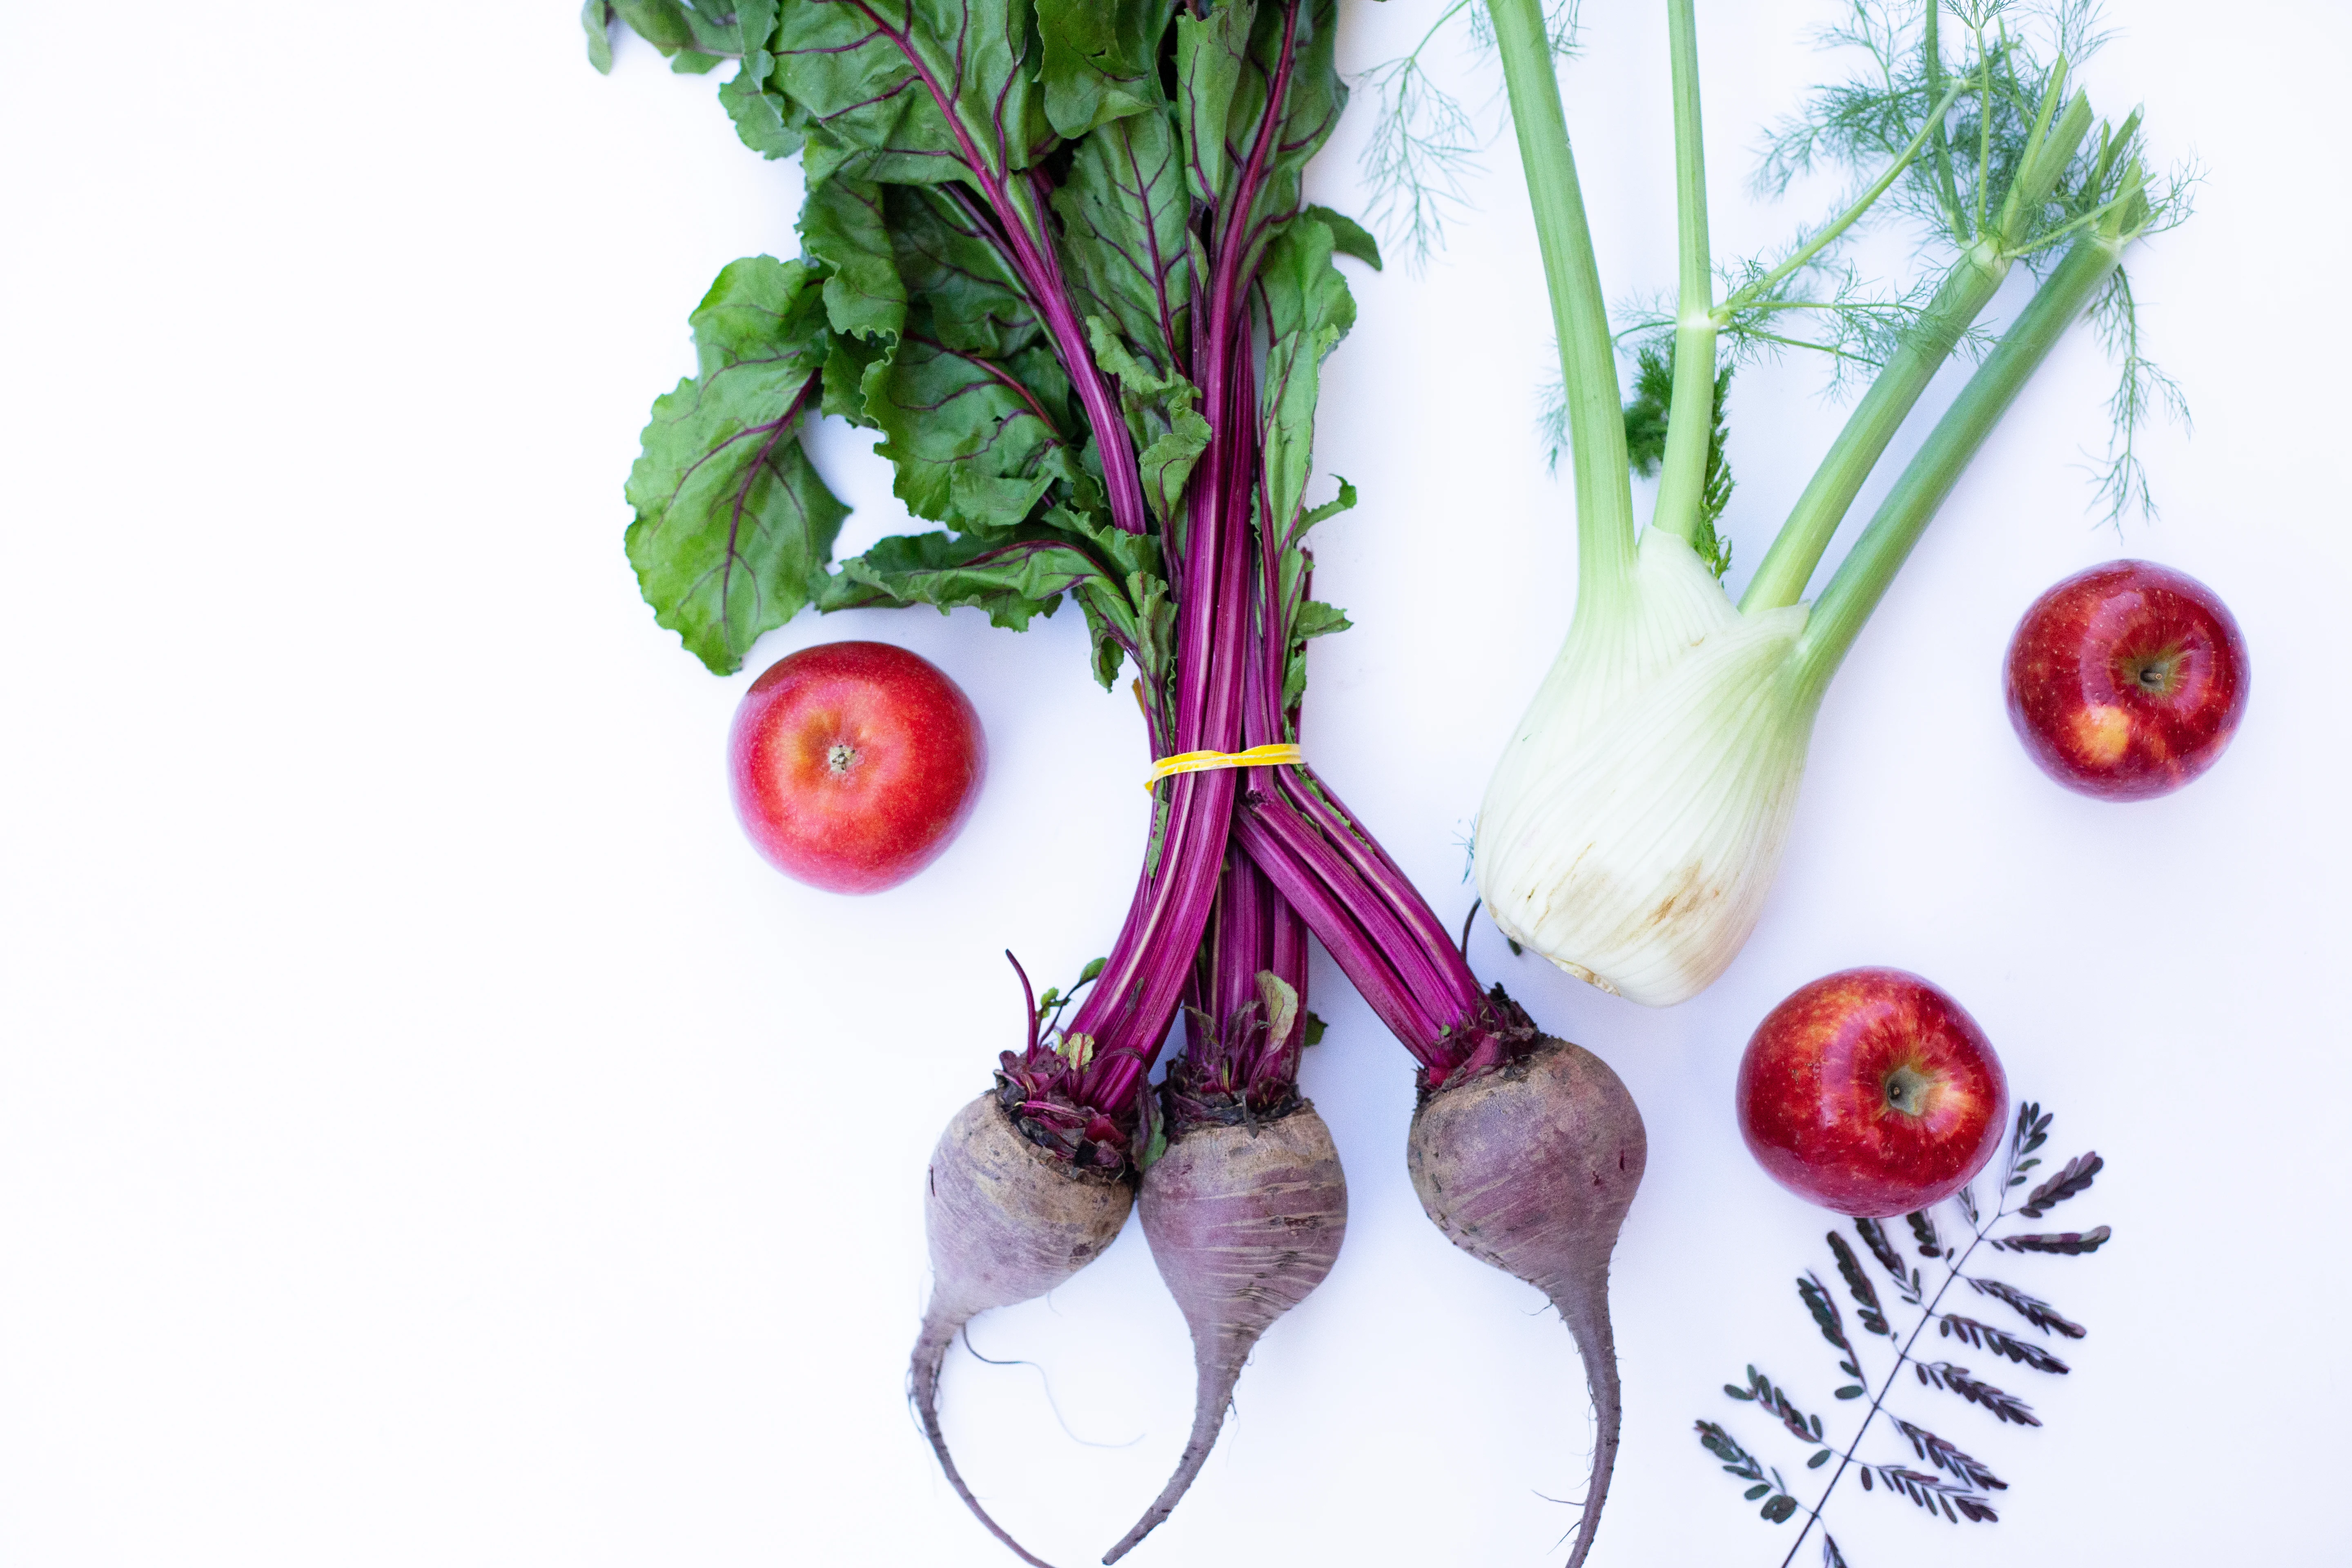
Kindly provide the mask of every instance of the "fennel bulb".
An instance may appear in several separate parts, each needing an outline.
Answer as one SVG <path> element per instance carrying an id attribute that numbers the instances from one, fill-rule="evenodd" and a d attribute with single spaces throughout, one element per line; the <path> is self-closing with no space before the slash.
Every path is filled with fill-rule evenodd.
<path id="1" fill-rule="evenodd" d="M 1478 891 L 1498 926 L 1514 940 L 1598 987 L 1650 1005 L 1667 1006 L 1694 995 L 1723 973 L 1754 928 L 1780 860 L 1803 768 L 1819 690 L 1801 681 L 1793 658 L 1808 614 L 1801 605 L 1741 615 L 1684 539 L 1654 527 L 1644 532 L 1625 593 L 1581 613 L 1489 782 L 1475 836 Z"/>

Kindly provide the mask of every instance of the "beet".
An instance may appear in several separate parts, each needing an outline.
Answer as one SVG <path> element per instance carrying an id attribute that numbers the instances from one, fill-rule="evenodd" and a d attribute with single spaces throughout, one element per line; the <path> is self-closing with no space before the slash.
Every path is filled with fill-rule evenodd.
<path id="1" fill-rule="evenodd" d="M 930 1159 L 926 1201 L 926 1227 L 934 1281 L 909 1369 L 909 1394 L 944 1473 L 959 1497 L 987 1529 L 1026 1563 L 1047 1568 L 992 1519 L 971 1493 L 950 1457 L 938 1416 L 938 1391 L 944 1358 L 960 1330 L 980 1312 L 1036 1298 L 1059 1286 L 1108 1247 L 1125 1223 L 1134 1194 L 1126 1179 L 1083 1170 L 1052 1157 L 1017 1129 L 993 1092 L 971 1100 L 950 1121 Z"/>
<path id="2" fill-rule="evenodd" d="M 1590 1487 L 1567 1568 L 1582 1563 L 1594 1539 L 1619 1446 L 1622 1405 L 1607 1300 L 1610 1256 L 1645 1167 L 1646 1140 L 1640 1114 L 1623 1083 L 1605 1063 L 1576 1045 L 1546 1037 L 1529 1054 L 1491 1071 L 1453 1079 L 1425 1099 L 1413 1116 L 1408 1144 L 1410 1178 L 1431 1218 L 1455 1246 L 1541 1289 L 1566 1322 L 1581 1355 L 1598 1422 Z"/>
<path id="3" fill-rule="evenodd" d="M 1303 1100 L 1275 1120 L 1197 1127 L 1178 1135 L 1144 1173 L 1138 1208 L 1154 1259 L 1188 1323 L 1196 1352 L 1196 1405 L 1192 1428 L 1179 1464 L 1160 1495 L 1102 1562 L 1116 1563 L 1168 1517 L 1197 1476 L 1213 1446 L 1242 1369 L 1264 1331 L 1317 1287 L 1334 1265 L 1345 1233 L 1347 1203 L 1344 1176 L 1327 1125 L 1308 1102 Z"/>

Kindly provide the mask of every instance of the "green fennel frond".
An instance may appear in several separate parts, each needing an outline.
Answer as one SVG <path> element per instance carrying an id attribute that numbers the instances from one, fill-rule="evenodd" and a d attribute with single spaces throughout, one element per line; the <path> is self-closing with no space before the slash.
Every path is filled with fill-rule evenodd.
<path id="1" fill-rule="evenodd" d="M 2119 367 L 2118 384 L 2108 404 L 2111 429 L 2106 449 L 2095 479 L 2095 496 L 2101 509 L 2101 521 L 2119 528 L 2128 512 L 2153 519 L 2158 513 L 2145 464 L 2137 452 L 2137 438 L 2151 417 L 2161 416 L 2189 431 L 2192 423 L 2189 406 L 2178 383 L 2142 353 L 2137 303 L 2127 272 L 2119 267 L 2089 315 L 2108 355 Z"/>
<path id="2" fill-rule="evenodd" d="M 1557 364 L 1557 347 L 1538 385 L 1535 426 L 1546 457 L 1548 472 L 1557 477 L 1561 458 L 1570 453 L 1570 446 L 1564 378 Z M 1633 433 L 1629 426 L 1629 446 Z"/>
<path id="3" fill-rule="evenodd" d="M 1377 105 L 1372 132 L 1360 156 L 1360 170 L 1373 195 L 1369 212 L 1391 250 L 1403 255 L 1411 269 L 1419 271 L 1442 243 L 1446 223 L 1468 205 L 1468 181 L 1476 172 L 1486 138 L 1473 114 L 1430 75 L 1423 59 L 1444 29 L 1466 12 L 1476 12 L 1475 0 L 1453 0 L 1410 53 L 1371 68 L 1357 83 L 1375 95 Z"/>
<path id="4" fill-rule="evenodd" d="M 1777 358 L 1786 350 L 1807 351 L 1824 355 L 1828 370 L 1823 393 L 1834 400 L 1858 390 L 1919 322 L 1935 292 L 1931 280 L 1922 278 L 1893 289 L 1868 281 L 1849 263 L 1816 258 L 1811 264 L 1742 300 L 1724 318 L 1720 330 L 1726 348 L 1738 363 Z M 1754 259 L 1744 259 L 1719 269 L 1728 296 L 1737 300 L 1769 276 L 1769 269 Z M 1961 335 L 1958 345 L 1976 357 L 1991 343 L 1989 332 L 1974 327 Z"/>
<path id="5" fill-rule="evenodd" d="M 1964 247 L 1997 225 L 2004 200 L 2038 142 L 2048 101 L 2077 66 L 2107 41 L 2093 0 L 1852 0 L 1845 22 L 1815 34 L 1822 47 L 1858 51 L 1864 58 L 1849 79 L 1815 88 L 1797 111 L 1768 131 L 1753 184 L 1761 195 L 1783 196 L 1796 180 L 1829 168 L 1867 175 L 1885 166 L 1924 132 L 1928 144 L 1879 208 Z M 2080 156 L 2039 215 L 2025 215 L 2030 236 L 2080 215 L 2066 195 L 2085 170 Z"/>
<path id="6" fill-rule="evenodd" d="M 1719 533 L 1717 525 L 1727 509 L 1736 484 L 1727 464 L 1726 407 L 1735 365 L 1724 362 L 1715 382 L 1706 476 L 1701 493 L 1698 519 L 1690 542 L 1695 552 L 1719 582 L 1726 576 L 1732 563 L 1732 542 Z"/>
<path id="7" fill-rule="evenodd" d="M 1865 181 L 1924 139 L 1924 146 L 1870 214 L 1909 220 L 1921 234 L 1918 258 L 1927 269 L 1950 265 L 1969 245 L 1990 244 L 2041 274 L 2058 263 L 2074 239 L 2095 228 L 2130 238 L 2171 226 L 2187 215 L 2194 170 L 2173 173 L 2161 191 L 2150 189 L 2137 111 L 2083 140 L 2053 179 L 2046 156 L 2038 180 L 2030 171 L 2052 128 L 2079 99 L 2071 85 L 2074 69 L 2108 40 L 2095 0 L 1851 0 L 1843 20 L 1815 35 L 1822 46 L 1860 56 L 1849 77 L 1812 89 L 1799 110 L 1768 132 L 1753 184 L 1760 193 L 1780 196 L 1800 178 L 1831 171 Z M 1832 392 L 1851 384 L 1851 367 L 1885 360 L 1927 300 L 1923 283 L 1873 300 L 1849 271 L 1825 289 L 1819 268 L 1838 247 L 1830 245 L 1804 269 L 1758 291 L 1755 309 L 1737 309 L 1724 329 L 1736 354 L 1804 345 L 1831 354 Z M 2179 387 L 2145 354 L 2130 283 L 2119 273 L 2092 318 L 2119 371 L 2107 449 L 2095 484 L 2105 520 L 2155 510 L 2137 438 L 2151 416 L 2187 421 Z M 1748 260 L 1726 270 L 1735 292 L 1771 275 L 1772 268 Z M 1783 331 L 1780 313 L 1803 321 L 1817 308 L 1813 331 Z M 1962 343 L 1981 352 L 1989 338 L 1978 328 Z"/>
<path id="8" fill-rule="evenodd" d="M 1581 0 L 1544 0 L 1544 20 L 1548 45 L 1555 58 L 1566 58 L 1575 52 Z M 1474 10 L 1470 25 L 1471 37 L 1482 58 L 1491 53 L 1495 46 L 1491 17 L 1482 4 Z"/>
<path id="9" fill-rule="evenodd" d="M 1433 76 L 1426 62 L 1433 45 L 1457 22 L 1465 22 L 1472 48 L 1482 59 L 1494 49 L 1491 24 L 1480 0 L 1451 0 L 1408 54 L 1375 65 L 1357 79 L 1357 87 L 1372 91 L 1377 103 L 1371 133 L 1360 158 L 1360 170 L 1372 195 L 1370 214 L 1390 249 L 1403 256 L 1410 269 L 1418 273 L 1443 245 L 1446 226 L 1469 206 L 1469 183 L 1481 168 L 1482 153 L 1500 124 L 1500 98 L 1492 109 L 1471 109 Z M 1546 0 L 1546 32 L 1555 57 L 1574 51 L 1579 0 Z"/>
<path id="10" fill-rule="evenodd" d="M 1655 474 L 1664 459 L 1673 390 L 1675 349 L 1670 328 L 1666 335 L 1637 350 L 1633 397 L 1622 409 L 1629 464 L 1633 472 L 1647 478 Z M 1694 552 L 1719 581 L 1730 570 L 1732 543 L 1717 531 L 1736 487 L 1726 455 L 1727 435 L 1725 410 L 1735 365 L 1727 360 L 1720 366 L 1715 383 L 1712 420 L 1698 518 L 1690 541 Z M 1540 394 L 1538 426 L 1553 473 L 1568 446 L 1564 386 L 1555 372 Z"/>
<path id="11" fill-rule="evenodd" d="M 1834 402 L 1859 391 L 1919 321 L 1935 292 L 1931 281 L 1918 279 L 1894 290 L 1868 282 L 1852 265 L 1820 258 L 1751 294 L 1776 269 L 1759 258 L 1745 258 L 1717 269 L 1720 286 L 1732 307 L 1717 315 L 1720 343 L 1729 363 L 1743 365 L 1778 360 L 1788 352 L 1819 354 L 1827 369 L 1822 393 Z M 1615 338 L 1636 355 L 1670 347 L 1675 324 L 1675 300 L 1662 293 L 1617 310 Z M 1990 332 L 1973 325 L 1959 335 L 1958 347 L 1973 358 L 1981 357 L 1992 341 Z"/>
<path id="12" fill-rule="evenodd" d="M 1645 477 L 1654 476 L 1664 458 L 1673 385 L 1673 346 L 1670 339 L 1663 350 L 1650 346 L 1638 352 L 1633 399 L 1624 405 L 1623 410 L 1629 463 L 1633 472 Z"/>

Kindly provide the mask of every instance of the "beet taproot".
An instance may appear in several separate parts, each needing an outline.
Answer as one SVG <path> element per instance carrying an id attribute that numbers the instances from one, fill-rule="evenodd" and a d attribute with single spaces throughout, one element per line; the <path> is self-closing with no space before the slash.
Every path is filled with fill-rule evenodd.
<path id="1" fill-rule="evenodd" d="M 1528 1054 L 1491 1071 L 1449 1080 L 1416 1109 L 1408 1140 L 1409 1175 L 1428 1215 L 1455 1246 L 1540 1289 L 1566 1322 L 1583 1361 L 1597 1425 L 1590 1485 L 1567 1568 L 1578 1568 L 1591 1549 L 1621 1441 L 1622 1397 L 1607 1300 L 1610 1258 L 1646 1164 L 1646 1140 L 1641 1116 L 1622 1081 L 1601 1058 L 1569 1042 L 1545 1037 Z"/>
<path id="2" fill-rule="evenodd" d="M 1026 1563 L 1047 1568 L 989 1515 L 970 1489 L 951 1458 L 938 1415 L 939 1385 L 946 1353 L 965 1323 L 982 1312 L 1044 1296 L 1098 1257 L 1117 1237 L 1133 1204 L 1133 1191 L 1127 1180 L 1058 1162 L 1019 1131 L 992 1091 L 971 1100 L 950 1121 L 930 1159 L 924 1211 L 933 1284 L 909 1368 L 909 1394 L 935 1455 L 952 1488 L 983 1526 Z"/>
<path id="3" fill-rule="evenodd" d="M 1193 1425 L 1179 1464 L 1158 1499 L 1102 1562 L 1116 1563 L 1169 1516 L 1202 1468 L 1216 1439 L 1240 1373 L 1263 1333 L 1322 1282 L 1337 1260 L 1348 1217 L 1345 1180 L 1329 1131 L 1310 1102 L 1303 1100 L 1276 1120 L 1198 1127 L 1178 1135 L 1143 1174 L 1139 1215 L 1155 1260 L 1191 1331 L 1195 1351 L 1196 1400 Z"/>

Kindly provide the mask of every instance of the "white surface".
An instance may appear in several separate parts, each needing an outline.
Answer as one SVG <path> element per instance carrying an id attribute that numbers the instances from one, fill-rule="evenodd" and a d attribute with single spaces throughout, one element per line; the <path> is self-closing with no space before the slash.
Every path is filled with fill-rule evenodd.
<path id="1" fill-rule="evenodd" d="M 0 84 L 0 312 L 10 542 L 0 673 L 0 1556 L 12 1565 L 1001 1563 L 938 1478 L 900 1399 L 924 1276 L 917 1185 L 930 1142 L 1018 1026 L 1003 947 L 1055 978 L 1107 948 L 1131 884 L 1143 805 L 1132 705 L 1087 684 L 1075 612 L 1015 638 L 963 612 L 797 621 L 721 682 L 652 625 L 622 560 L 620 486 L 647 402 L 691 365 L 683 317 L 727 259 L 793 249 L 798 175 L 742 151 L 710 93 L 629 43 L 610 81 L 583 65 L 571 5 L 503 3 L 446 22 L 380 7 L 133 5 L 102 27 L 57 6 L 15 17 Z M 1995 1536 L 1930 1521 L 1882 1494 L 1842 1497 L 1831 1514 L 1854 1563 L 2341 1562 L 2331 1433 L 2345 1394 L 2340 976 L 2347 874 L 2337 328 L 2309 286 L 2346 253 L 2329 107 L 2352 30 L 2335 5 L 2115 0 L 2124 34 L 2089 73 L 2103 110 L 2147 100 L 2158 147 L 2209 165 L 2197 222 L 2135 259 L 2157 350 L 2196 403 L 2198 433 L 2154 441 L 2165 518 L 2116 537 L 2087 526 L 2080 449 L 2097 436 L 2108 372 L 2086 336 L 2068 341 L 1960 487 L 1829 697 L 1786 869 L 1758 938 L 1710 994 L 1667 1014 L 1620 1005 L 1479 938 L 1473 961 L 1626 1076 L 1650 1122 L 1651 1173 L 1616 1259 L 1626 1447 L 1595 1563 L 1775 1563 L 1783 1548 L 1691 1440 L 1693 1417 L 1736 1417 L 1759 1452 L 1790 1455 L 1717 1387 L 1751 1359 L 1822 1406 L 1834 1375 L 1787 1281 L 1826 1262 L 1824 1218 L 1771 1187 L 1738 1145 L 1728 1084 L 1753 1021 L 1802 980 L 1859 962 L 1915 967 L 1958 994 L 2057 1121 L 2055 1154 L 2097 1146 L 2111 1169 L 2064 1216 L 2118 1232 L 2095 1259 L 2014 1259 L 2004 1271 L 2092 1325 L 2068 1380 L 2005 1375 L 2049 1420 L 2023 1433 L 1925 1393 L 1908 1407 L 2011 1479 Z M 1528 416 L 1549 332 L 1508 145 L 1433 271 L 1355 277 L 1362 320 L 1329 370 L 1321 458 L 1366 497 L 1322 536 L 1318 586 L 1359 627 L 1317 648 L 1307 739 L 1319 763 L 1450 919 L 1465 908 L 1460 840 L 1495 752 L 1560 635 L 1573 582 L 1564 487 L 1545 475 Z M 1312 999 L 1333 1026 L 1306 1070 L 1351 1173 L 1353 1225 L 1335 1275 L 1263 1344 L 1218 1456 L 1139 1563 L 1554 1563 L 1589 1441 L 1575 1358 L 1530 1291 L 1448 1247 L 1402 1179 L 1409 1064 L 1327 964 Z M 946 665 L 982 709 L 995 770 L 965 837 L 911 886 L 860 902 L 800 890 L 757 862 L 727 815 L 722 728 L 749 676 L 792 647 L 856 635 L 896 639 Z M 1088 1562 L 1151 1497 L 1181 1442 L 1191 1390 L 1182 1328 L 1134 1232 L 1066 1290 L 977 1324 L 980 1349 L 1036 1368 L 951 1363 L 948 1421 L 969 1472 L 1008 1524 L 1058 1563 Z M 2219 589 L 2252 639 L 2252 708 L 2228 760 L 2180 796 L 2112 808 L 2045 783 L 2006 731 L 1996 668 L 2018 611 L 2058 576 L 2122 552 L 2164 559 Z M 1607 286 L 1619 298 L 1671 281 L 1663 25 L 1651 6 L 1601 6 L 1569 91 Z M 1828 0 L 1702 7 L 1719 247 L 1760 244 L 1794 219 L 1743 195 L 1753 128 L 1827 68 L 1800 39 Z M 1732 402 L 1740 582 L 1839 418 L 1800 364 L 1742 375 Z M 880 463 L 838 428 L 818 448 L 868 540 L 895 519 Z M 1356 69 L 1397 52 L 1432 7 L 1352 5 L 1342 56 Z M 1357 113 L 1317 172 L 1320 199 L 1356 209 Z"/>

